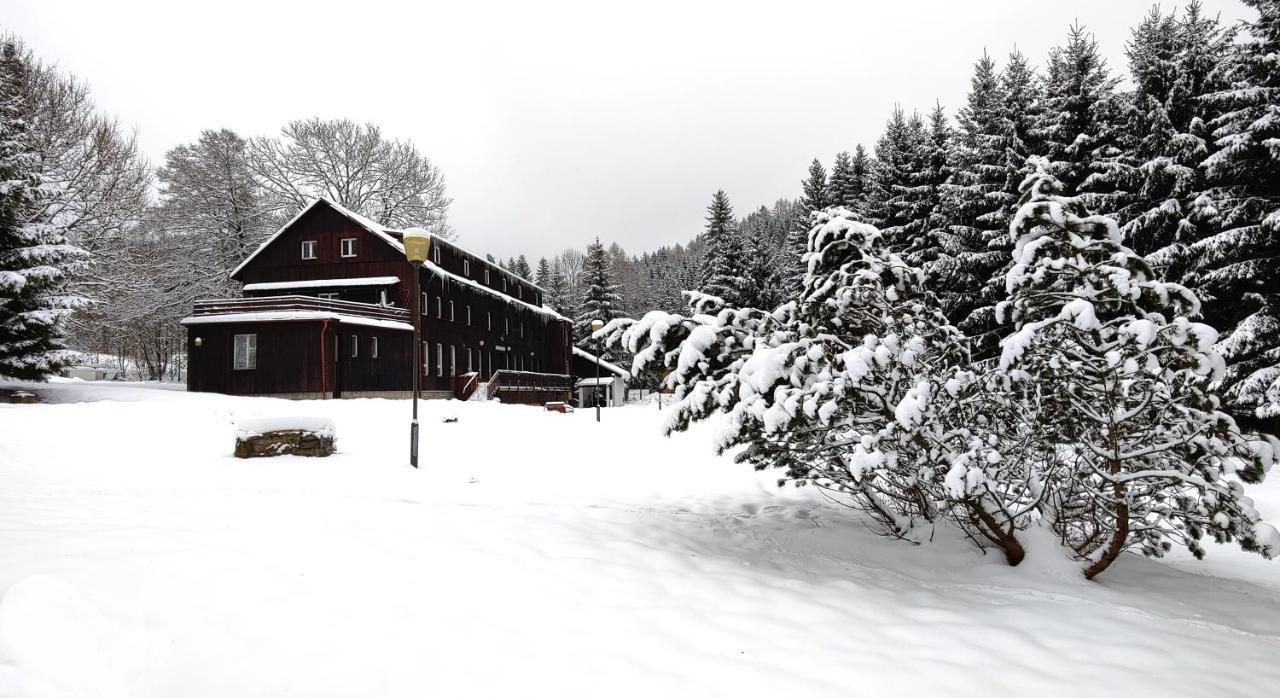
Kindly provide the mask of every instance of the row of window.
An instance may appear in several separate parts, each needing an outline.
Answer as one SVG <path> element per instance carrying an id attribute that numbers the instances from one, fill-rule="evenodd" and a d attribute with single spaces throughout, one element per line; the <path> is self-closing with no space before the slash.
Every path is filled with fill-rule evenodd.
<path id="1" fill-rule="evenodd" d="M 444 301 L 441 296 L 435 296 L 435 318 L 444 319 L 446 315 L 445 311 L 447 308 L 447 319 L 452 322 L 456 322 L 455 305 L 453 300 Z M 421 314 L 429 317 L 431 308 L 430 297 L 426 291 L 421 293 Z M 509 316 L 504 314 L 502 318 L 502 335 L 511 335 L 511 325 Z M 464 305 L 464 323 L 469 326 L 473 325 L 471 305 Z M 492 312 L 486 311 L 486 321 L 485 326 L 487 331 L 494 331 Z M 526 323 L 522 321 L 518 323 L 519 336 L 523 338 L 526 334 Z"/>
<path id="2" fill-rule="evenodd" d="M 251 370 L 256 368 L 257 334 L 234 334 L 233 369 L 238 370 Z M 504 363 L 513 364 L 505 367 L 517 370 L 537 370 L 536 357 L 530 356 L 527 361 L 523 355 L 512 353 L 505 356 Z M 473 358 L 482 362 L 485 357 L 479 350 L 464 346 L 467 373 L 480 368 L 473 365 Z M 444 377 L 444 348 L 442 343 L 435 343 L 434 355 L 436 376 Z M 350 358 L 360 358 L 361 342 L 359 335 L 351 335 L 350 344 Z M 449 359 L 449 376 L 456 376 L 457 366 L 456 347 L 451 344 L 448 349 Z M 379 342 L 377 336 L 368 338 L 368 356 L 372 359 L 379 358 Z M 429 342 L 423 342 L 423 366 L 429 373 L 431 364 L 431 347 Z M 488 354 L 490 372 L 494 367 L 494 353 L 491 349 Z"/>
<path id="3" fill-rule="evenodd" d="M 341 258 L 357 258 L 357 238 L 352 237 L 339 239 L 339 254 Z M 318 259 L 318 240 L 302 240 L 301 244 L 301 259 L 305 261 Z M 440 246 L 436 245 L 431 248 L 432 261 L 438 265 L 440 264 Z M 501 277 L 501 289 L 504 294 L 509 294 L 509 277 L 504 273 Z M 463 258 L 463 276 L 471 279 L 470 260 Z M 483 282 L 485 286 L 491 286 L 490 269 L 486 267 L 483 273 Z M 524 294 L 524 284 L 516 283 L 516 297 L 523 300 Z M 535 303 L 539 302 L 536 292 L 531 291 L 531 300 Z"/>
<path id="4" fill-rule="evenodd" d="M 339 253 L 341 258 L 353 258 L 357 256 L 357 238 L 343 238 L 339 240 Z M 317 259 L 318 246 L 318 240 L 305 240 L 301 242 L 301 260 L 313 260 Z"/>
<path id="5" fill-rule="evenodd" d="M 233 370 L 251 370 L 256 368 L 257 334 L 234 334 Z M 368 337 L 368 356 L 372 359 L 379 359 L 379 342 L 378 337 Z M 350 358 L 360 358 L 361 342 L 359 335 L 352 335 L 350 343 Z"/>
<path id="6" fill-rule="evenodd" d="M 465 373 L 476 371 L 484 372 L 486 361 L 489 374 L 495 370 L 495 351 L 471 348 L 464 345 L 463 350 L 465 358 Z M 424 371 L 430 376 L 434 356 L 435 375 L 440 378 L 445 376 L 444 358 L 446 350 L 442 343 L 434 343 L 434 353 L 432 349 L 432 343 L 423 341 L 422 346 L 422 359 Z M 528 357 L 512 352 L 499 352 L 498 356 L 503 356 L 504 369 L 537 371 L 537 357 L 532 355 Z M 455 377 L 459 367 L 457 361 L 457 350 L 455 345 L 450 344 L 446 349 L 449 358 L 448 373 L 449 377 Z"/>

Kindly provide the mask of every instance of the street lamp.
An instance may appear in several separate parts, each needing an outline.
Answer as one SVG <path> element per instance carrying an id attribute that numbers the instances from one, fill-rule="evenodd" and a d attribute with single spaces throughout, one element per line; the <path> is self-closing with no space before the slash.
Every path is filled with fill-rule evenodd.
<path id="1" fill-rule="evenodd" d="M 602 340 L 597 337 L 597 346 L 596 369 L 597 367 L 595 390 L 600 391 L 600 368 L 602 349 Z M 597 333 L 603 328 L 604 324 L 602 320 L 598 319 L 594 319 L 591 323 L 593 334 Z M 601 416 L 600 395 L 597 391 L 595 394 L 596 400 L 596 420 L 600 423 Z"/>
<path id="2" fill-rule="evenodd" d="M 421 362 L 420 352 L 421 348 L 421 299 L 419 278 L 421 265 L 427 260 L 432 239 L 426 230 L 415 227 L 405 231 L 403 237 L 405 255 L 411 266 L 413 338 L 412 359 L 412 410 L 410 456 L 410 466 L 418 468 L 418 444 L 419 440 L 418 403 Z"/>

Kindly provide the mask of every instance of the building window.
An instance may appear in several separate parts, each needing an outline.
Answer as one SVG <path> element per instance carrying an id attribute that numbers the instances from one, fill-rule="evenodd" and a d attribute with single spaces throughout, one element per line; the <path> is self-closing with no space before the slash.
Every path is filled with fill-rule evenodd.
<path id="1" fill-rule="evenodd" d="M 508 280 L 506 276 L 503 276 L 502 281 L 502 289 L 505 294 L 508 290 Z"/>
<path id="2" fill-rule="evenodd" d="M 358 358 L 358 352 L 359 340 L 358 336 L 353 334 L 352 336 L 351 351 L 351 358 Z"/>
<path id="3" fill-rule="evenodd" d="M 486 268 L 484 271 L 484 284 L 486 285 L 490 284 L 490 270 Z"/>
<path id="4" fill-rule="evenodd" d="M 352 258 L 356 257 L 356 238 L 344 238 L 340 240 L 340 256 L 343 258 Z"/>
<path id="5" fill-rule="evenodd" d="M 486 312 L 487 324 L 487 330 L 492 332 L 492 319 L 491 312 Z"/>
<path id="6" fill-rule="evenodd" d="M 432 258 L 435 263 L 438 264 L 440 263 L 440 250 L 439 246 L 433 245 L 431 249 Z"/>
<path id="7" fill-rule="evenodd" d="M 233 366 L 234 370 L 251 370 L 256 368 L 256 334 L 235 334 L 234 339 L 234 349 Z"/>
<path id="8" fill-rule="evenodd" d="M 517 288 L 517 294 L 519 299 L 523 299 L 523 285 L 518 285 Z"/>
<path id="9" fill-rule="evenodd" d="M 466 369 L 469 374 L 473 371 L 473 350 L 469 346 L 466 350 L 466 355 L 467 365 Z"/>
<path id="10" fill-rule="evenodd" d="M 430 364 L 429 359 L 429 343 L 423 340 L 422 345 L 422 371 L 423 375 L 429 374 L 429 368 Z"/>
<path id="11" fill-rule="evenodd" d="M 301 241 L 301 259 L 306 260 L 312 260 L 316 259 L 317 242 L 313 240 Z"/>
<path id="12" fill-rule="evenodd" d="M 375 335 L 375 337 L 371 337 L 370 354 L 370 358 L 374 359 L 378 359 L 378 339 Z"/>
<path id="13" fill-rule="evenodd" d="M 427 292 L 421 292 L 421 302 L 420 311 L 423 316 L 428 315 L 429 301 L 429 296 Z"/>
<path id="14" fill-rule="evenodd" d="M 452 343 L 450 346 L 450 355 L 449 372 L 451 377 L 456 377 L 456 347 Z"/>
<path id="15" fill-rule="evenodd" d="M 437 377 L 443 377 L 443 352 L 441 343 L 436 343 L 436 371 Z"/>
<path id="16" fill-rule="evenodd" d="M 464 276 L 469 277 L 470 275 L 470 267 L 469 260 L 463 259 L 463 272 Z"/>
<path id="17" fill-rule="evenodd" d="M 469 327 L 472 323 L 471 314 L 471 306 L 468 304 L 465 309 L 466 313 L 466 323 Z"/>
<path id="18" fill-rule="evenodd" d="M 454 301 L 451 300 L 449 305 L 450 315 L 450 322 L 455 321 L 455 316 Z"/>
<path id="19" fill-rule="evenodd" d="M 503 335 L 509 335 L 509 315 L 504 315 L 504 326 Z"/>
<path id="20" fill-rule="evenodd" d="M 437 295 L 436 302 L 436 318 L 442 318 L 442 297 Z"/>

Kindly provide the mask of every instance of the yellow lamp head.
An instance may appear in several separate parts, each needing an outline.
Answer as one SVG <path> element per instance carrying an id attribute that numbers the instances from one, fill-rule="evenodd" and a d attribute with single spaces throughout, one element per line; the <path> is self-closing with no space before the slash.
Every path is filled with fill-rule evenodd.
<path id="1" fill-rule="evenodd" d="M 412 264 L 421 264 L 428 259 L 431 241 L 431 236 L 424 228 L 415 227 L 404 230 L 403 241 L 406 257 Z"/>
<path id="2" fill-rule="evenodd" d="M 598 332 L 603 328 L 605 323 L 602 320 L 596 319 L 591 321 L 591 327 L 593 332 Z"/>

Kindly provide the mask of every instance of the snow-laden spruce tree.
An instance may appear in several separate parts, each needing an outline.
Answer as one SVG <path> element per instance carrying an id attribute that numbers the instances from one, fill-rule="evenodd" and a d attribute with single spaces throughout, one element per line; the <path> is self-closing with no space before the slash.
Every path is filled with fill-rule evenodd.
<path id="1" fill-rule="evenodd" d="M 743 244 L 727 194 L 719 189 L 707 209 L 706 228 L 703 238 L 706 244 L 706 255 L 704 259 L 705 279 L 700 289 L 703 293 L 719 297 L 731 305 L 742 305 L 742 291 L 746 286 Z"/>
<path id="2" fill-rule="evenodd" d="M 1000 444 L 977 419 L 964 423 L 964 411 L 980 397 L 976 376 L 953 374 L 967 359 L 962 336 L 945 320 L 934 297 L 922 286 L 923 274 L 886 250 L 881 233 L 845 209 L 831 208 L 814 214 L 801 297 L 771 310 L 725 307 L 719 298 L 690 293 L 690 316 L 652 312 L 637 321 L 620 320 L 604 330 L 611 340 L 633 354 L 636 373 L 664 366 L 678 400 L 668 417 L 667 431 L 679 431 L 720 411 L 727 415 L 714 443 L 719 452 L 743 446 L 737 458 L 759 469 L 782 468 L 780 483 L 813 484 L 868 515 L 882 534 L 915 541 L 928 537 L 928 524 L 950 517 L 983 545 L 996 544 L 1015 565 L 1024 554 L 1012 532 L 1026 522 L 1012 521 L 1005 511 L 1026 517 L 1008 503 L 1024 495 L 991 483 L 1001 478 Z M 970 398 L 969 403 L 952 405 L 952 395 Z"/>
<path id="3" fill-rule="evenodd" d="M 1280 49 L 1280 0 L 1245 0 L 1260 16 L 1246 27 L 1246 40 L 1240 44 L 1229 75 L 1229 87 L 1206 98 L 1222 113 L 1210 123 L 1218 150 L 1204 162 L 1210 186 L 1204 197 L 1212 233 L 1188 246 L 1189 268 L 1184 281 L 1205 299 L 1205 317 L 1225 334 L 1221 347 L 1230 363 L 1225 397 L 1229 409 L 1239 417 L 1275 417 L 1280 414 L 1280 404 L 1270 398 L 1280 392 L 1280 241 L 1280 68 L 1276 67 Z M 1276 430 L 1273 420 L 1268 429 Z"/>
<path id="4" fill-rule="evenodd" d="M 1003 280 L 1011 261 L 1008 222 L 1018 208 L 1019 188 L 1026 175 L 1026 159 L 1042 145 L 1036 135 L 1043 92 L 1043 81 L 1022 53 L 1015 51 L 1009 55 L 1005 68 L 1000 75 L 1001 112 L 998 117 L 998 129 L 1007 139 L 1000 154 L 1004 172 L 1002 189 L 987 193 L 988 201 L 1001 204 L 978 219 L 981 243 L 976 251 L 958 256 L 957 265 L 973 278 L 986 281 L 974 296 L 974 307 L 966 317 L 957 320 L 957 326 L 969 337 L 972 356 L 977 361 L 994 360 L 998 355 L 998 340 L 1005 333 L 995 317 L 995 307 L 1005 296 Z"/>
<path id="5" fill-rule="evenodd" d="M 974 263 L 975 259 L 988 253 L 986 232 L 991 229 L 1008 230 L 1003 214 L 1008 205 L 1002 198 L 1005 181 L 1005 149 L 1009 144 L 1007 121 L 1003 117 L 1004 95 L 995 61 L 985 54 L 975 65 L 966 104 L 959 110 L 957 131 L 948 153 L 953 174 L 950 181 L 940 185 L 941 205 L 946 214 L 944 224 L 930 231 L 930 240 L 936 249 L 935 257 L 924 266 L 931 287 L 938 295 L 949 318 L 957 323 L 982 304 L 978 293 L 990 278 L 990 271 Z"/>
<path id="6" fill-rule="evenodd" d="M 800 214 L 798 222 L 788 233 L 783 257 L 784 263 L 780 266 L 783 279 L 783 292 L 790 298 L 798 294 L 803 283 L 805 270 L 803 260 L 807 248 L 810 226 L 810 218 L 814 212 L 823 210 L 832 205 L 828 180 L 826 171 L 821 162 L 816 157 L 810 165 L 806 179 L 802 180 L 802 195 L 798 203 Z"/>
<path id="7" fill-rule="evenodd" d="M 575 315 L 573 332 L 579 346 L 594 349 L 594 342 L 590 339 L 592 321 L 598 319 L 607 322 L 622 316 L 622 299 L 618 292 L 618 288 L 607 251 L 598 239 L 589 245 L 583 262 L 582 273 L 583 294 Z"/>
<path id="8" fill-rule="evenodd" d="M 63 324 L 70 313 L 87 302 L 81 297 L 64 290 L 70 274 L 86 253 L 66 242 L 63 229 L 50 220 L 44 202 L 51 195 L 38 170 L 40 161 L 28 137 L 28 124 L 24 117 L 23 95 L 28 93 L 23 82 L 29 79 L 28 66 L 12 41 L 0 42 L 0 375 L 39 381 L 58 371 L 74 357 L 63 345 Z"/>
<path id="9" fill-rule="evenodd" d="M 1260 481 L 1275 459 L 1275 440 L 1247 440 L 1220 407 L 1214 388 L 1224 371 L 1223 358 L 1212 349 L 1218 333 L 1209 326 L 1189 320 L 1199 311 L 1197 297 L 1184 287 L 1156 280 L 1144 259 L 1123 245 L 1116 221 L 1088 213 L 1080 198 L 1060 196 L 1062 185 L 1048 173 L 1049 163 L 1040 159 L 1024 184 L 1024 204 L 1011 224 L 1015 263 L 1005 280 L 1009 296 L 999 309 L 1017 329 L 1002 341 L 1001 369 L 1021 386 L 1028 413 L 1036 415 L 1035 433 L 1054 448 L 1059 467 L 1047 481 L 1046 514 L 1065 545 L 1086 562 L 1085 576 L 1095 578 L 1130 548 L 1158 558 L 1174 545 L 1183 545 L 1199 558 L 1205 536 L 1269 555 L 1280 553 L 1280 534 L 1263 522 L 1243 492 L 1242 483 Z"/>

